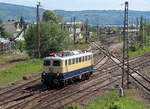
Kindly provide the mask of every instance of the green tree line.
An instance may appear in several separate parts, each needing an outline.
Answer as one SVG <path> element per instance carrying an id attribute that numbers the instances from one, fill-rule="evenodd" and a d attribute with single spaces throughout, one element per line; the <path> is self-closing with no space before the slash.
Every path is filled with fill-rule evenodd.
<path id="1" fill-rule="evenodd" d="M 59 16 L 53 13 L 52 11 L 47 10 L 43 13 L 43 17 L 41 22 L 40 23 L 40 51 L 41 57 L 45 57 L 46 56 L 51 52 L 56 52 L 67 48 L 70 42 L 69 35 L 68 31 L 64 29 L 62 29 L 60 24 L 59 23 Z M 32 56 L 36 56 L 36 48 L 35 44 L 36 36 L 36 26 L 37 25 L 34 24 L 30 25 L 26 33 L 25 34 L 25 41 L 26 49 L 29 55 Z"/>

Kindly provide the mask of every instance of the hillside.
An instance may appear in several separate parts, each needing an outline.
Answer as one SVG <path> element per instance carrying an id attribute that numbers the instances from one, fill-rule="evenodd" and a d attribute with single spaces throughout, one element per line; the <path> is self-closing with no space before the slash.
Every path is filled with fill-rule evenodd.
<path id="1" fill-rule="evenodd" d="M 10 4 L 4 3 L 0 3 L 0 18 L 2 21 L 6 21 L 10 19 L 12 20 L 12 19 L 16 20 L 20 19 L 21 16 L 23 16 L 26 20 L 31 22 L 35 21 L 36 12 L 36 8 L 32 7 L 23 6 Z M 43 10 L 42 8 L 41 11 L 41 15 L 43 11 Z"/>
<path id="2" fill-rule="evenodd" d="M 77 20 L 80 21 L 86 22 L 84 21 L 87 19 L 88 19 L 90 24 L 96 24 L 94 25 L 99 24 L 104 25 L 109 24 L 118 25 L 123 24 L 123 16 L 124 12 L 120 10 L 93 10 L 77 11 L 69 11 L 59 10 L 55 10 L 56 13 L 64 15 L 64 21 L 71 21 L 71 17 L 76 16 Z M 150 12 L 146 11 L 129 11 L 129 22 L 133 24 L 133 22 L 136 23 L 136 21 L 137 17 L 144 16 L 145 18 L 149 18 L 150 16 Z"/>
<path id="3" fill-rule="evenodd" d="M 123 23 L 123 11 L 119 10 L 93 10 L 75 11 L 70 11 L 58 10 L 54 10 L 54 12 L 58 14 L 62 14 L 64 16 L 63 21 L 68 22 L 70 22 L 72 17 L 76 16 L 78 22 L 79 21 L 86 22 L 84 21 L 88 18 L 90 24 L 104 24 L 102 25 L 109 24 L 115 24 L 119 25 Z M 9 19 L 18 19 L 22 16 L 28 21 L 32 22 L 35 21 L 36 11 L 37 10 L 33 7 L 22 6 L 9 4 L 4 3 L 0 3 L 0 19 L 4 21 L 7 21 Z M 130 23 L 136 23 L 136 18 L 142 16 L 149 18 L 150 14 L 150 12 L 146 11 L 130 11 L 129 14 Z M 41 9 L 41 14 L 42 16 L 42 12 L 43 14 L 44 9 Z"/>

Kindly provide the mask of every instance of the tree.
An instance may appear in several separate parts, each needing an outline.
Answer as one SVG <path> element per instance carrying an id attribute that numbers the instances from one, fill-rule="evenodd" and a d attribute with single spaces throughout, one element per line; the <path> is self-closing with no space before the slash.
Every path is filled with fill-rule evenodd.
<path id="1" fill-rule="evenodd" d="M 24 28 L 25 22 L 23 17 L 21 17 L 20 20 L 20 24 L 19 24 L 21 28 Z"/>
<path id="2" fill-rule="evenodd" d="M 17 49 L 21 50 L 20 51 L 20 52 L 24 52 L 23 51 L 25 47 L 25 42 L 23 40 L 19 40 L 18 42 L 17 40 Z"/>
<path id="3" fill-rule="evenodd" d="M 41 22 L 40 25 L 40 49 L 41 57 L 44 57 L 48 55 L 48 53 L 53 52 L 59 51 L 64 49 L 68 47 L 69 40 L 69 36 L 67 31 L 66 30 L 62 30 L 60 25 L 56 24 L 58 23 L 48 22 Z M 36 36 L 35 31 L 36 26 L 35 25 L 31 25 L 27 31 L 25 35 L 26 47 L 27 50 L 30 56 L 35 56 L 35 51 L 34 53 L 35 47 L 35 40 Z"/>
<path id="4" fill-rule="evenodd" d="M 2 20 L 0 20 L 0 36 L 2 36 L 3 31 L 4 33 L 4 28 L 2 22 Z"/>
<path id="5" fill-rule="evenodd" d="M 4 38 L 10 38 L 11 37 L 11 33 L 3 30 L 1 33 L 1 37 Z"/>
<path id="6" fill-rule="evenodd" d="M 46 22 L 50 22 L 49 21 L 51 22 L 58 23 L 59 18 L 58 15 L 54 14 L 52 11 L 48 10 L 47 10 L 43 13 L 43 17 L 42 20 Z"/>

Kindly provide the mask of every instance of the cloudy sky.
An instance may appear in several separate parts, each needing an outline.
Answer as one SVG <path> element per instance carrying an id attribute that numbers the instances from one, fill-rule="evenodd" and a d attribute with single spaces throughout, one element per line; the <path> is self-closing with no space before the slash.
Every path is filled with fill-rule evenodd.
<path id="1" fill-rule="evenodd" d="M 0 2 L 2 2 L 16 4 L 28 6 L 35 6 L 37 2 L 38 1 L 40 1 L 43 6 L 43 8 L 48 9 L 54 10 L 55 9 L 73 10 L 99 10 L 104 9 L 106 10 L 111 9 L 118 10 L 123 9 L 123 4 L 126 0 L 0 0 Z M 150 11 L 150 0 L 128 0 L 129 1 L 130 9 L 133 10 L 143 10 Z"/>

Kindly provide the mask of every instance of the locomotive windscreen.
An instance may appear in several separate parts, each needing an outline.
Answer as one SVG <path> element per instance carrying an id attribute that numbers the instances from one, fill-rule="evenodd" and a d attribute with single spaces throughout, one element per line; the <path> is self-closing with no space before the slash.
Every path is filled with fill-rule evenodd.
<path id="1" fill-rule="evenodd" d="M 50 60 L 45 60 L 44 62 L 44 66 L 50 66 L 51 64 Z"/>

